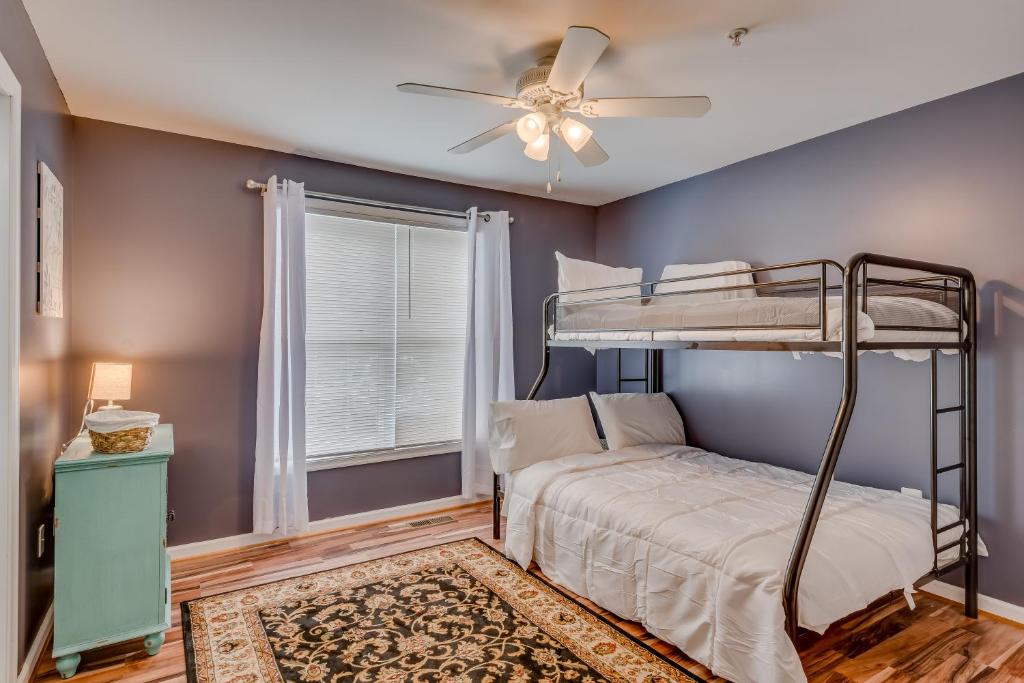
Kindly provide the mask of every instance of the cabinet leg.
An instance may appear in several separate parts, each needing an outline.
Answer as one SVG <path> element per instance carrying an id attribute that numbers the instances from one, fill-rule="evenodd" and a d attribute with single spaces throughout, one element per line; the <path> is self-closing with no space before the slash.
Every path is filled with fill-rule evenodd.
<path id="1" fill-rule="evenodd" d="M 73 653 L 58 658 L 54 664 L 62 679 L 67 679 L 75 675 L 81 659 L 81 655 L 77 653 Z"/>
<path id="2" fill-rule="evenodd" d="M 165 641 L 165 636 L 164 632 L 158 632 L 153 634 L 146 636 L 144 640 L 144 646 L 148 655 L 155 656 L 160 651 L 161 647 Z"/>

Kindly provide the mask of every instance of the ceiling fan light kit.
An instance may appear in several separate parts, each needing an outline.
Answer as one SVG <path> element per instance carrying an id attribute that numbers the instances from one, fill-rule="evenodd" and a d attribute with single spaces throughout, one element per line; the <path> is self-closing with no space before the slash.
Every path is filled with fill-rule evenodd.
<path id="1" fill-rule="evenodd" d="M 559 125 L 559 128 L 563 138 L 573 152 L 579 152 L 589 141 L 593 135 L 593 131 L 583 123 L 567 117 L 564 117 Z"/>
<path id="2" fill-rule="evenodd" d="M 644 97 L 584 99 L 584 81 L 609 44 L 609 37 L 593 27 L 570 26 L 556 55 L 539 60 L 538 64 L 522 73 L 516 81 L 516 98 L 464 90 L 414 83 L 404 83 L 397 86 L 398 91 L 414 94 L 454 98 L 498 105 L 503 107 L 526 110 L 527 114 L 484 132 L 449 149 L 450 153 L 461 154 L 469 152 L 513 132 L 525 143 L 524 154 L 531 159 L 544 162 L 548 159 L 553 133 L 566 145 L 584 167 L 600 165 L 610 158 L 598 143 L 591 128 L 576 119 L 565 116 L 566 112 L 577 113 L 589 118 L 624 117 L 701 117 L 711 108 L 708 97 Z"/>
<path id="3" fill-rule="evenodd" d="M 517 121 L 516 128 L 516 133 L 523 142 L 528 144 L 533 142 L 548 130 L 548 125 L 547 119 L 541 112 L 533 112 L 522 117 Z"/>
<path id="4" fill-rule="evenodd" d="M 547 161 L 550 145 L 550 133 L 543 133 L 531 142 L 527 144 L 524 150 L 524 154 L 531 159 L 538 161 Z"/>

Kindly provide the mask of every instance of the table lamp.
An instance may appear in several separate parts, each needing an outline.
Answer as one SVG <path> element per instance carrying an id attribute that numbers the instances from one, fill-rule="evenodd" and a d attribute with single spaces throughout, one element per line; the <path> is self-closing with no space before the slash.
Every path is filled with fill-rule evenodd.
<path id="1" fill-rule="evenodd" d="M 108 404 L 99 406 L 99 410 L 123 409 L 121 405 L 113 403 L 118 400 L 127 400 L 131 398 L 132 364 L 128 363 L 106 363 L 98 362 L 93 364 L 89 390 L 87 398 L 91 401 L 98 400 L 106 400 Z"/>

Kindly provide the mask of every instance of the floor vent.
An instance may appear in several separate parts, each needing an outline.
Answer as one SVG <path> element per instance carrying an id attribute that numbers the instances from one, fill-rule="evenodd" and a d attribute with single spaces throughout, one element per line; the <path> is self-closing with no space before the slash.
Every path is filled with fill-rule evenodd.
<path id="1" fill-rule="evenodd" d="M 441 516 L 434 517 L 413 521 L 408 523 L 408 526 L 414 528 L 419 528 L 447 524 L 455 521 L 454 518 L 448 515 L 443 515 Z"/>

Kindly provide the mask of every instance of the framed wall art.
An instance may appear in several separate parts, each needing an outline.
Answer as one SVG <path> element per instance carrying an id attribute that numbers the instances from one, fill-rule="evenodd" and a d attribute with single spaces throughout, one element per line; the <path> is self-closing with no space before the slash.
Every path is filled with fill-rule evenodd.
<path id="1" fill-rule="evenodd" d="M 45 163 L 38 162 L 38 236 L 37 259 L 37 312 L 44 317 L 63 318 L 64 289 L 63 284 L 63 249 L 64 245 L 63 216 L 63 187 L 57 178 Z"/>

